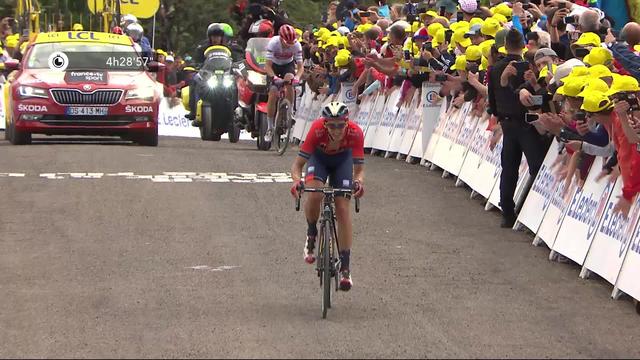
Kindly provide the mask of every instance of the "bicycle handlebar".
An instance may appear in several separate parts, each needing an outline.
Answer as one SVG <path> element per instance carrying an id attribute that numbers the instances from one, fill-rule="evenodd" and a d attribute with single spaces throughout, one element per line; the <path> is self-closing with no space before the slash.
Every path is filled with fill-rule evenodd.
<path id="1" fill-rule="evenodd" d="M 339 188 L 308 188 L 302 187 L 304 188 L 299 189 L 298 196 L 296 199 L 296 211 L 300 211 L 300 205 L 301 201 L 302 193 L 306 192 L 313 193 L 319 193 L 335 195 L 350 195 L 353 193 L 353 189 Z M 357 214 L 360 210 L 360 203 L 359 198 L 355 198 L 355 210 Z"/>
<path id="2" fill-rule="evenodd" d="M 276 86 L 290 85 L 288 84 L 290 84 L 294 86 L 299 85 L 300 81 L 295 79 L 294 79 L 290 81 L 286 81 L 283 79 L 276 77 L 274 77 L 272 81 L 272 84 Z"/>

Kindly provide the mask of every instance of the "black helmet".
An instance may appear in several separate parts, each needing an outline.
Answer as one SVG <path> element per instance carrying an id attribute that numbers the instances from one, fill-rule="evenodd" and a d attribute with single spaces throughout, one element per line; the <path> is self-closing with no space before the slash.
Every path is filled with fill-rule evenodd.
<path id="1" fill-rule="evenodd" d="M 208 26 L 207 33 L 207 38 L 209 38 L 212 36 L 220 36 L 224 37 L 225 35 L 223 24 L 217 23 L 213 23 Z"/>

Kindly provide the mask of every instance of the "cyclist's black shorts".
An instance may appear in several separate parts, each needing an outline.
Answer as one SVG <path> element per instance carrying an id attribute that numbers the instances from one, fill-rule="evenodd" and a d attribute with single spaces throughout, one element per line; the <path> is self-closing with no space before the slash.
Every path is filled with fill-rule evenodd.
<path id="1" fill-rule="evenodd" d="M 272 64 L 272 68 L 276 76 L 280 78 L 284 78 L 286 74 L 290 73 L 288 74 L 296 75 L 296 72 L 295 61 L 293 61 L 289 63 L 284 65 L 279 65 L 274 63 Z"/>
<path id="2" fill-rule="evenodd" d="M 351 149 L 347 149 L 342 152 L 337 154 L 329 155 L 319 150 L 317 150 L 313 153 L 308 162 L 307 169 L 306 181 L 314 180 L 318 180 L 325 183 L 329 180 L 329 186 L 336 188 L 345 188 L 349 189 L 353 188 L 353 159 Z"/>

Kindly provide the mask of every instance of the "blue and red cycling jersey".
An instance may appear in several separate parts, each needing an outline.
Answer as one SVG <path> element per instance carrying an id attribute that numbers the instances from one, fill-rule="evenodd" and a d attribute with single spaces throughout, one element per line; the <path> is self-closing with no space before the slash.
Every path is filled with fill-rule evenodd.
<path id="1" fill-rule="evenodd" d="M 350 120 L 347 124 L 346 133 L 337 149 L 329 149 L 328 147 L 330 140 L 328 131 L 324 125 L 324 119 L 320 118 L 313 122 L 304 142 L 300 148 L 299 156 L 309 160 L 316 150 L 329 156 L 340 154 L 347 150 L 351 150 L 354 165 L 355 164 L 364 164 L 364 136 L 360 127 Z"/>

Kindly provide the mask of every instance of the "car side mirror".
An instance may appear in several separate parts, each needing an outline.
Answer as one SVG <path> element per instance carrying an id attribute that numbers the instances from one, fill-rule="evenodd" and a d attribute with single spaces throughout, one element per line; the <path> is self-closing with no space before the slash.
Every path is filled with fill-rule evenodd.
<path id="1" fill-rule="evenodd" d="M 20 67 L 20 63 L 18 60 L 12 59 L 4 62 L 4 69 L 8 71 L 14 71 L 19 69 Z"/>

